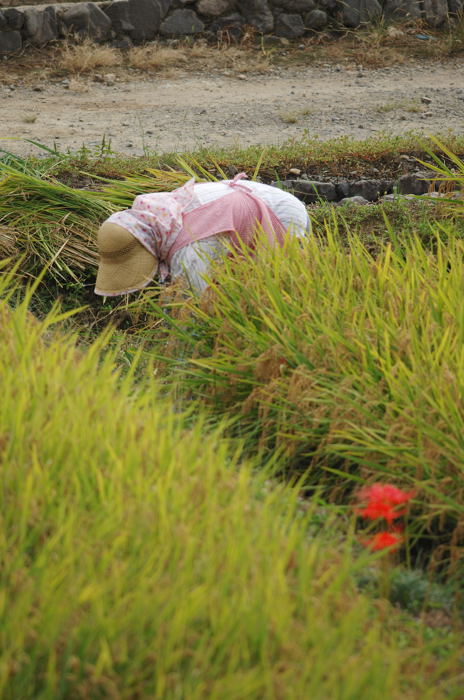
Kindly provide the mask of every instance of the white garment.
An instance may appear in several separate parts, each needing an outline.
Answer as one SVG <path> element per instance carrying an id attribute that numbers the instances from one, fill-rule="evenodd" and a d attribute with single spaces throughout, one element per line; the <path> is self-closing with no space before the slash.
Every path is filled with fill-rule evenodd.
<path id="1" fill-rule="evenodd" d="M 184 273 L 191 287 L 197 292 L 202 292 L 207 286 L 204 276 L 208 276 L 210 260 L 216 260 L 226 253 L 226 243 L 228 236 L 217 235 L 197 241 L 178 250 L 173 256 L 171 262 L 171 272 L 173 280 Z M 247 187 L 271 209 L 291 235 L 298 237 L 303 237 L 311 233 L 311 223 L 306 209 L 303 203 L 292 194 L 276 187 L 253 181 L 242 180 L 241 184 Z M 219 182 L 198 183 L 194 185 L 195 193 L 202 205 L 231 194 L 233 190 L 228 185 L 229 180 Z"/>

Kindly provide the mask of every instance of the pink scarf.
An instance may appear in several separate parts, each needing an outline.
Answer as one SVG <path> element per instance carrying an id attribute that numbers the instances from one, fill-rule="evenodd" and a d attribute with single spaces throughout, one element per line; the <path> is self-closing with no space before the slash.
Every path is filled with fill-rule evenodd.
<path id="1" fill-rule="evenodd" d="M 195 180 L 192 178 L 183 186 L 169 193 L 152 193 L 137 196 L 131 208 L 114 214 L 109 217 L 108 221 L 119 225 L 127 230 L 151 253 L 160 261 L 160 279 L 164 280 L 168 274 L 168 268 L 169 252 L 183 227 L 183 214 L 201 205 L 194 191 Z"/>

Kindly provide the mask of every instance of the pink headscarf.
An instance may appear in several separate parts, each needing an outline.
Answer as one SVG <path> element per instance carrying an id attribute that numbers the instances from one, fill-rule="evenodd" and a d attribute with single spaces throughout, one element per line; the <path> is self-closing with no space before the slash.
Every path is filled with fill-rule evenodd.
<path id="1" fill-rule="evenodd" d="M 192 178 L 183 186 L 169 193 L 151 193 L 137 196 L 131 208 L 114 214 L 109 217 L 108 222 L 117 224 L 129 231 L 147 250 L 159 260 L 160 266 L 160 280 L 165 279 L 168 273 L 168 264 L 169 252 L 182 230 L 183 224 L 183 214 L 199 206 L 200 202 L 194 192 L 194 186 L 195 180 Z"/>

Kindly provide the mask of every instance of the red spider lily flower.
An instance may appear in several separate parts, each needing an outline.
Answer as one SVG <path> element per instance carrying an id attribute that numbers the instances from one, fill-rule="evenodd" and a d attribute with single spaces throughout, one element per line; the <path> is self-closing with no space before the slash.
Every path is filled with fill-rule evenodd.
<path id="1" fill-rule="evenodd" d="M 362 508 L 356 510 L 361 517 L 373 520 L 383 518 L 390 524 L 397 518 L 405 514 L 406 508 L 398 509 L 399 506 L 408 502 L 413 496 L 415 492 L 405 492 L 390 484 L 374 484 L 360 490 L 358 494 L 358 499 L 367 504 Z"/>
<path id="2" fill-rule="evenodd" d="M 363 508 L 357 509 L 356 513 L 364 518 L 374 520 L 382 518 L 386 520 L 387 523 L 391 524 L 394 520 L 394 519 L 405 513 L 404 508 L 401 512 L 396 510 L 389 504 L 377 501 L 373 501 Z"/>
<path id="3" fill-rule="evenodd" d="M 384 484 L 379 483 L 364 487 L 358 492 L 358 497 L 361 501 L 372 502 L 374 501 L 387 503 L 392 506 L 400 505 L 409 501 L 414 495 L 414 491 L 408 492 L 404 491 L 390 484 Z"/>
<path id="4" fill-rule="evenodd" d="M 378 551 L 389 548 L 393 551 L 399 548 L 399 547 L 405 539 L 399 534 L 388 532 L 382 532 L 374 534 L 376 535 L 362 543 L 372 551 Z"/>

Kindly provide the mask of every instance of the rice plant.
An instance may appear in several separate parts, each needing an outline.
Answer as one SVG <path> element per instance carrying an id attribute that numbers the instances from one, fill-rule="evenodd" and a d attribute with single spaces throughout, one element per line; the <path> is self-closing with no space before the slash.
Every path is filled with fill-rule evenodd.
<path id="1" fill-rule="evenodd" d="M 432 135 L 431 140 L 439 148 L 446 158 L 447 162 L 431 149 L 427 149 L 427 152 L 434 162 L 427 164 L 422 161 L 418 161 L 426 166 L 436 174 L 434 180 L 438 182 L 443 183 L 448 192 L 452 188 L 457 196 L 453 199 L 449 199 L 443 200 L 450 205 L 451 209 L 459 214 L 464 213 L 464 161 L 440 140 Z"/>
<path id="2" fill-rule="evenodd" d="M 311 238 L 303 246 L 290 240 L 284 251 L 261 250 L 259 259 L 253 259 L 245 252 L 240 266 L 232 259 L 214 271 L 208 296 L 171 309 L 169 313 L 153 304 L 153 310 L 167 323 L 166 337 L 156 336 L 161 368 L 186 395 L 201 397 L 216 416 L 236 416 L 240 430 L 253 445 L 286 453 L 288 469 L 305 471 L 308 485 L 325 485 L 327 495 L 344 500 L 353 484 L 368 478 L 391 478 L 422 493 L 413 526 L 417 537 L 430 536 L 430 547 L 442 547 L 455 564 L 462 556 L 464 516 L 463 468 L 464 460 L 464 415 L 462 411 L 464 317 L 462 302 L 464 291 L 464 241 L 454 236 L 452 228 L 437 230 L 431 249 L 414 236 L 403 239 L 392 231 L 390 239 L 401 238 L 400 245 L 384 244 L 375 258 L 354 234 L 342 243 L 328 223 L 324 239 Z"/>
<path id="3" fill-rule="evenodd" d="M 456 698 L 460 690 L 459 639 L 449 630 L 445 636 L 426 633 L 425 626 L 356 590 L 355 575 L 376 561 L 363 553 L 356 558 L 350 533 L 331 544 L 337 523 L 330 516 L 313 531 L 321 513 L 316 503 L 301 506 L 297 489 L 275 484 L 266 472 L 242 458 L 241 445 L 224 440 L 224 425 L 212 429 L 196 406 L 187 416 L 159 396 L 151 370 L 135 387 L 132 371 L 122 377 L 116 362 L 117 351 L 107 350 L 108 333 L 85 351 L 75 347 L 74 338 L 52 329 L 63 317 L 57 308 L 39 322 L 29 315 L 30 294 L 15 309 L 0 301 L 0 375 L 2 391 L 0 406 L 0 537 L 1 545 L 0 650 L 0 695 L 7 700 L 35 698 L 103 697 L 204 698 L 356 698 L 368 700 L 390 697 L 435 698 L 445 693 Z M 0 294 L 11 299 L 12 273 L 0 275 Z"/>
<path id="4" fill-rule="evenodd" d="M 130 353 L 107 331 L 86 347 L 62 328 L 69 316 L 56 306 L 39 320 L 31 315 L 32 291 L 18 295 L 14 282 L 19 272 L 40 279 L 41 264 L 53 262 L 52 274 L 67 283 L 95 265 L 93 230 L 110 212 L 128 205 L 139 192 L 171 189 L 192 177 L 213 178 L 209 164 L 186 161 L 170 172 L 157 170 L 124 181 L 104 182 L 99 193 L 64 187 L 46 171 L 31 171 L 20 163 L 4 162 L 0 187 L 0 248 L 15 264 L 0 262 L 0 379 L 2 390 L 0 409 L 0 696 L 7 698 L 134 697 L 173 698 L 324 698 L 359 699 L 460 697 L 462 693 L 462 637 L 457 610 L 436 630 L 421 611 L 431 589 L 424 576 L 403 570 L 392 577 L 391 598 L 413 612 L 414 618 L 396 609 L 361 581 L 378 580 L 389 560 L 360 551 L 347 505 L 353 485 L 385 477 L 413 492 L 409 528 L 414 553 L 433 565 L 446 556 L 450 572 L 462 571 L 463 357 L 463 242 L 453 220 L 431 226 L 427 237 L 385 224 L 385 237 L 372 251 L 355 232 L 337 232 L 336 218 L 327 221 L 319 237 L 275 251 L 264 248 L 259 258 L 230 259 L 213 271 L 210 289 L 199 301 L 180 293 L 172 304 L 144 293 L 133 305 L 151 311 L 152 323 L 141 336 L 151 351 L 141 354 L 136 336 Z M 276 479 L 276 470 L 291 476 L 290 483 Z"/>

